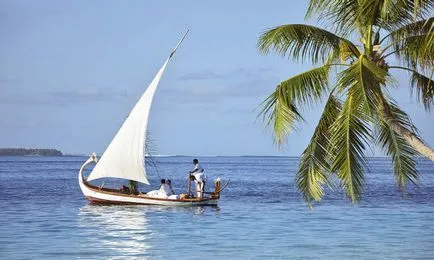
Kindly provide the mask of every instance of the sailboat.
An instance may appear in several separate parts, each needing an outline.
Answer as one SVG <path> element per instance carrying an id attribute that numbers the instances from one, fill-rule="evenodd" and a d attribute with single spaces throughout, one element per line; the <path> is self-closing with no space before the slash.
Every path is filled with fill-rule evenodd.
<path id="1" fill-rule="evenodd" d="M 215 180 L 215 192 L 205 192 L 206 195 L 202 197 L 193 197 L 188 194 L 183 194 L 175 199 L 151 197 L 146 194 L 129 194 L 117 189 L 108 188 L 91 184 L 92 180 L 104 178 L 119 178 L 150 185 L 150 177 L 146 171 L 144 148 L 146 144 L 146 134 L 149 116 L 153 98 L 161 78 L 169 62 L 189 31 L 187 31 L 170 54 L 148 87 L 134 107 L 99 160 L 94 152 L 84 163 L 79 170 L 78 179 L 80 187 L 84 195 L 91 203 L 106 204 L 144 204 L 157 205 L 180 206 L 187 206 L 206 205 L 217 206 L 220 195 L 220 179 Z M 96 163 L 93 169 L 85 180 L 83 173 L 85 167 L 92 163 Z"/>

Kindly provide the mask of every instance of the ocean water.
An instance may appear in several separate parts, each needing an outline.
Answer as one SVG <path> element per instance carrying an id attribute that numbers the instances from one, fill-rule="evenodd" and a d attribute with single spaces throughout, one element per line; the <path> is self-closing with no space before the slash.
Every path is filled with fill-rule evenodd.
<path id="1" fill-rule="evenodd" d="M 409 186 L 405 192 L 399 192 L 396 188 L 389 159 L 373 158 L 369 161 L 364 198 L 358 205 L 353 205 L 338 191 L 330 191 L 323 201 L 310 211 L 296 190 L 294 183 L 294 175 L 299 158 L 269 157 L 209 157 L 199 158 L 206 169 L 209 181 L 218 176 L 224 180 L 231 179 L 231 183 L 222 194 L 219 207 L 191 207 L 185 208 L 150 206 L 101 206 L 89 205 L 82 195 L 77 182 L 78 169 L 87 157 L 0 157 L 0 259 L 7 259 L 434 259 L 434 163 L 426 160 L 417 161 L 422 178 L 417 186 Z M 186 171 L 192 167 L 190 157 L 157 157 L 158 172 L 154 172 L 154 185 L 161 178 L 171 178 L 178 193 L 186 190 Z"/>

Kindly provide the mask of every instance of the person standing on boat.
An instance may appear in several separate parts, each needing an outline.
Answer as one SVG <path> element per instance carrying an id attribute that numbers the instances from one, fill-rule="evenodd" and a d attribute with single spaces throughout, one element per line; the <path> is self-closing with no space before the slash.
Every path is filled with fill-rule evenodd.
<path id="1" fill-rule="evenodd" d="M 189 172 L 191 176 L 194 176 L 196 185 L 197 196 L 200 198 L 204 197 L 203 196 L 204 188 L 205 188 L 206 176 L 204 172 L 204 168 L 200 165 L 198 159 L 194 159 L 193 162 L 194 165 L 194 169 L 190 171 Z"/>

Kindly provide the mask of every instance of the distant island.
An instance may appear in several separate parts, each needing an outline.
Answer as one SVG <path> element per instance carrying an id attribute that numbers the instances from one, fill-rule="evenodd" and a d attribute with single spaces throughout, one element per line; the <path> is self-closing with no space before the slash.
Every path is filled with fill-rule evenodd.
<path id="1" fill-rule="evenodd" d="M 58 150 L 54 149 L 36 149 L 16 148 L 0 148 L 0 156 L 63 156 L 62 152 Z"/>

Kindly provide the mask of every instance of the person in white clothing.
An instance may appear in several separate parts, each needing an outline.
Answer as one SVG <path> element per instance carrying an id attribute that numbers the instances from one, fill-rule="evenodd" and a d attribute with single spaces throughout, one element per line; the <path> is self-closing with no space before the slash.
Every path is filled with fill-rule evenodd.
<path id="1" fill-rule="evenodd" d="M 160 187 L 160 192 L 161 192 L 166 195 L 166 197 L 170 196 L 171 194 L 171 189 L 169 185 L 167 184 L 165 179 L 161 179 L 160 184 L 161 184 Z"/>
<path id="2" fill-rule="evenodd" d="M 168 197 L 170 194 L 170 188 L 168 184 L 166 183 L 165 179 L 161 179 L 160 184 L 160 188 L 157 190 L 153 190 L 147 193 L 146 194 L 151 197 L 162 198 L 168 198 Z"/>
<path id="3" fill-rule="evenodd" d="M 169 195 L 169 196 L 172 195 L 176 194 L 175 193 L 173 190 L 171 181 L 169 178 L 166 182 L 166 183 L 169 187 L 170 194 Z"/>
<path id="4" fill-rule="evenodd" d="M 196 185 L 197 197 L 202 198 L 203 196 L 204 188 L 205 190 L 206 176 L 204 170 L 204 168 L 200 165 L 198 160 L 196 159 L 193 160 L 194 168 L 194 169 L 188 172 L 194 177 Z"/>

